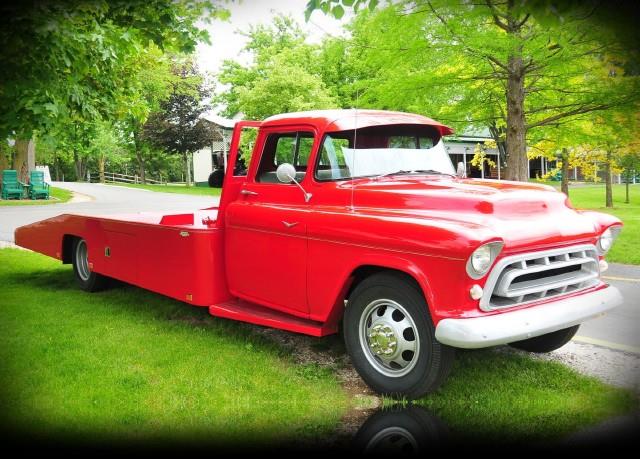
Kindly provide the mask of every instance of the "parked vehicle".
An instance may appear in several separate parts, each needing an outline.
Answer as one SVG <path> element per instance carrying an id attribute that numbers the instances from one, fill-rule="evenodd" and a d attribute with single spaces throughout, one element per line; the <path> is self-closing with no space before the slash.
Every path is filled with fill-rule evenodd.
<path id="1" fill-rule="evenodd" d="M 221 188 L 223 185 L 225 173 L 224 162 L 224 151 L 217 151 L 213 153 L 213 169 L 208 178 L 208 183 L 209 187 Z M 234 167 L 234 175 L 239 176 L 246 175 L 247 169 L 243 159 L 240 155 L 238 155 Z"/>
<path id="2" fill-rule="evenodd" d="M 443 146 L 442 137 L 453 132 L 449 127 L 421 115 L 369 110 L 331 110 L 278 115 L 261 122 L 244 121 L 236 123 L 219 206 L 177 214 L 144 214 L 96 217 L 66 214 L 19 228 L 14 236 L 17 244 L 73 264 L 75 275 L 82 290 L 98 291 L 112 277 L 209 310 L 211 315 L 321 337 L 342 331 L 347 350 L 358 373 L 377 392 L 414 398 L 436 390 L 450 373 L 455 348 L 480 348 L 506 344 L 534 352 L 549 352 L 569 342 L 582 322 L 600 315 L 623 302 L 619 291 L 600 280 L 600 272 L 606 268 L 605 256 L 623 225 L 612 215 L 574 209 L 566 197 L 547 185 L 463 178 L 464 168 L 457 174 Z M 235 174 L 241 130 L 259 129 L 247 175 Z"/>

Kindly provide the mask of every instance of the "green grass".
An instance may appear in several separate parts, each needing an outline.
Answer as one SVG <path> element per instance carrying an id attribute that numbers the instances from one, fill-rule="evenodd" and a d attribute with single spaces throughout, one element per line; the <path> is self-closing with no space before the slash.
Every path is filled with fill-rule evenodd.
<path id="1" fill-rule="evenodd" d="M 147 184 L 146 185 L 140 184 L 122 184 L 110 184 L 114 186 L 124 186 L 134 188 L 143 189 L 156 192 L 175 193 L 180 194 L 199 195 L 220 196 L 222 188 L 199 187 L 193 186 L 188 187 L 182 184 L 155 185 Z"/>
<path id="2" fill-rule="evenodd" d="M 198 308 L 123 284 L 101 293 L 88 294 L 77 289 L 71 268 L 45 256 L 11 249 L 0 251 L 0 361 L 4 364 L 0 373 L 0 412 L 17 428 L 30 433 L 71 439 L 141 441 L 221 441 L 246 445 L 283 439 L 302 440 L 330 436 L 350 407 L 363 405 L 357 395 L 350 400 L 335 378 L 334 369 L 318 364 L 295 365 L 290 351 L 256 333 L 254 326 L 214 319 L 202 308 Z M 447 423 L 454 435 L 482 440 L 510 441 L 554 439 L 639 407 L 632 394 L 578 374 L 560 364 L 538 361 L 525 356 L 489 350 L 459 352 L 451 377 L 438 392 L 418 402 Z M 322 352 L 344 353 L 343 341 L 335 336 L 322 339 L 310 338 L 313 348 Z"/>
<path id="3" fill-rule="evenodd" d="M 418 402 L 441 419 L 449 426 L 453 436 L 484 443 L 496 441 L 500 443 L 523 442 L 537 442 L 558 440 L 588 426 L 595 425 L 609 418 L 638 409 L 638 402 L 631 393 L 608 386 L 593 378 L 584 377 L 558 363 L 535 360 L 526 355 L 501 352 L 493 350 L 458 351 L 452 374 L 440 391 Z"/>
<path id="4" fill-rule="evenodd" d="M 575 208 L 596 210 L 614 215 L 624 222 L 623 229 L 607 257 L 607 261 L 640 265 L 640 185 L 630 185 L 630 204 L 625 204 L 625 185 L 613 185 L 613 208 L 605 208 L 605 185 L 587 185 L 569 187 L 569 196 Z"/>
<path id="5" fill-rule="evenodd" d="M 347 397 L 332 373 L 294 365 L 279 347 L 252 334 L 244 324 L 211 318 L 205 308 L 197 308 L 130 286 L 120 286 L 100 293 L 88 294 L 77 289 L 70 267 L 36 254 L 3 248 L 0 252 L 0 358 L 2 362 L 0 411 L 16 428 L 53 437 L 154 441 L 158 440 L 239 442 L 250 433 L 254 442 L 267 442 L 280 438 L 303 438 L 328 432 L 334 428 L 347 407 Z"/>
<path id="6" fill-rule="evenodd" d="M 11 206 L 34 205 L 45 205 L 63 203 L 69 201 L 72 197 L 72 192 L 64 189 L 54 187 L 50 187 L 50 199 L 48 200 L 41 199 L 35 200 L 28 199 L 14 200 L 0 200 L 0 206 Z"/>

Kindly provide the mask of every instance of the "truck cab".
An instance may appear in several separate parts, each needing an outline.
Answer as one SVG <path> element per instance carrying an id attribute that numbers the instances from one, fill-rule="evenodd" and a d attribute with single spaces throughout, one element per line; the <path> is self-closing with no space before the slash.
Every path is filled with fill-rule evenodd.
<path id="1" fill-rule="evenodd" d="M 506 344 L 536 352 L 548 352 L 569 342 L 582 322 L 602 314 L 623 301 L 617 290 L 601 281 L 600 272 L 607 267 L 604 257 L 621 228 L 621 222 L 610 215 L 575 210 L 564 195 L 547 186 L 503 181 L 467 179 L 455 171 L 441 139 L 452 132 L 447 126 L 420 115 L 372 110 L 326 110 L 278 115 L 260 122 L 244 121 L 236 123 L 219 206 L 183 214 L 143 214 L 97 217 L 64 215 L 17 229 L 16 243 L 72 264 L 80 286 L 89 292 L 103 287 L 109 277 L 119 279 L 209 310 L 212 315 L 321 337 L 342 331 L 352 362 L 365 381 L 377 392 L 414 398 L 438 389 L 451 369 L 455 348 L 478 348 Z M 236 168 L 242 131 L 258 129 L 247 170 Z"/>

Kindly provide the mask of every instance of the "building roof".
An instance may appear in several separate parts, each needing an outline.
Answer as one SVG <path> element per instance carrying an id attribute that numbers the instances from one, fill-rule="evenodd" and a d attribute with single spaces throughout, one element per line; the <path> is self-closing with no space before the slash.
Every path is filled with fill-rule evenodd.
<path id="1" fill-rule="evenodd" d="M 233 129 L 237 120 L 228 119 L 211 112 L 204 112 L 200 117 L 204 119 L 221 127 L 225 129 Z"/>

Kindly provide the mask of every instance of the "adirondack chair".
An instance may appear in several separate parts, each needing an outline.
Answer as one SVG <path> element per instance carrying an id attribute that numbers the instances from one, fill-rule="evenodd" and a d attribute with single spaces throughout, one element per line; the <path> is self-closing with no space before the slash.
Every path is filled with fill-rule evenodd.
<path id="1" fill-rule="evenodd" d="M 45 199 L 49 199 L 49 184 L 44 181 L 44 171 L 31 171 L 30 176 L 28 188 L 28 194 L 31 199 L 37 199 L 42 196 Z"/>
<path id="2" fill-rule="evenodd" d="M 2 188 L 1 195 L 2 199 L 9 199 L 13 198 L 20 199 L 23 197 L 24 191 L 24 184 L 18 180 L 17 170 L 4 170 L 2 174 Z"/>

